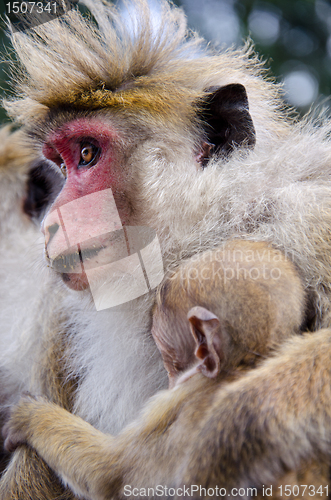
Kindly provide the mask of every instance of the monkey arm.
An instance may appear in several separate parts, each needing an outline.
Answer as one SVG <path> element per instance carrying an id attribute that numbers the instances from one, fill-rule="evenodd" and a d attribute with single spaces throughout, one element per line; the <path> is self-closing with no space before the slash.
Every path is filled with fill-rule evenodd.
<path id="1" fill-rule="evenodd" d="M 95 500 L 109 498 L 118 494 L 129 474 L 134 482 L 144 477 L 154 481 L 154 474 L 159 472 L 157 455 L 162 447 L 161 442 L 187 400 L 194 401 L 195 393 L 204 389 L 206 378 L 202 377 L 191 384 L 187 383 L 175 391 L 163 391 L 150 401 L 135 423 L 125 428 L 119 436 L 113 437 L 102 433 L 78 417 L 57 405 L 40 398 L 24 397 L 12 410 L 10 419 L 4 427 L 5 446 L 9 451 L 24 443 L 33 448 L 28 450 L 39 455 L 75 493 L 89 499 Z M 153 465 L 146 466 L 146 460 Z M 178 452 L 173 455 L 178 460 Z M 170 456 L 165 459 L 169 461 Z"/>
<path id="2" fill-rule="evenodd" d="M 10 421 L 5 425 L 3 432 L 6 438 L 5 447 L 10 451 L 15 449 L 21 444 L 26 443 L 36 450 L 38 454 L 76 494 L 93 499 L 104 498 L 104 492 L 100 492 L 104 483 L 103 479 L 111 477 L 112 481 L 116 479 L 116 471 L 112 469 L 109 454 L 113 440 L 112 436 L 106 435 L 99 431 L 83 420 L 57 405 L 50 403 L 43 399 L 35 399 L 31 397 L 25 397 L 13 408 Z M 116 453 L 114 452 L 112 458 L 116 463 Z"/>
<path id="3" fill-rule="evenodd" d="M 279 353 L 273 358 L 266 360 L 263 365 L 218 392 L 203 421 L 187 455 L 184 470 L 180 475 L 180 483 L 187 484 L 193 483 L 205 486 L 244 487 L 270 484 L 278 479 L 285 471 L 297 469 L 303 460 L 323 459 L 330 456 L 331 444 L 331 365 L 330 361 L 331 345 L 331 329 L 326 329 L 300 337 L 296 337 L 284 344 Z"/>
<path id="4" fill-rule="evenodd" d="M 44 500 L 75 500 L 72 492 L 64 486 L 55 474 L 35 450 L 26 446 L 19 446 L 12 455 L 10 462 L 0 481 L 0 500 L 29 500 L 33 499 Z M 72 406 L 73 396 L 77 380 L 68 377 L 65 368 L 65 358 L 64 354 L 66 346 L 65 332 L 56 328 L 51 331 L 46 343 L 47 349 L 43 351 L 36 368 L 36 378 L 42 381 L 40 391 L 49 399 L 70 410 Z M 57 322 L 61 328 L 62 323 L 58 317 Z"/>

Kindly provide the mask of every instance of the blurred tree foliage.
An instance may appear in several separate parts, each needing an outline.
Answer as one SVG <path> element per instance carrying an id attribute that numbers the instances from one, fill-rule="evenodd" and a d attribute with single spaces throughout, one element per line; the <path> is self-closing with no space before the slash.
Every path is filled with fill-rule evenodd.
<path id="1" fill-rule="evenodd" d="M 279 20 L 279 34 L 274 43 L 268 44 L 259 39 L 251 32 L 252 37 L 256 44 L 257 51 L 267 59 L 274 75 L 280 80 L 291 70 L 306 69 L 314 75 L 318 84 L 317 92 L 321 97 L 330 95 L 331 91 L 331 2 L 322 0 L 270 0 L 266 2 L 258 2 L 254 0 L 244 0 L 237 3 L 238 12 L 244 26 L 244 34 L 248 36 L 250 25 L 249 20 L 254 9 L 264 9 L 274 11 Z M 310 104 L 302 107 L 301 111 L 306 111 Z"/>
<path id="2" fill-rule="evenodd" d="M 328 39 L 331 33 L 331 3 L 323 1 L 305 0 L 270 0 L 267 6 L 274 9 L 280 16 L 280 33 L 276 42 L 268 46 L 257 41 L 257 49 L 270 58 L 273 71 L 277 76 L 282 73 L 282 67 L 287 60 L 296 59 L 313 68 L 319 76 L 320 82 L 320 88 L 323 93 L 329 94 L 331 89 L 331 58 L 328 54 L 327 47 Z M 246 33 L 248 33 L 248 17 L 253 8 L 262 4 L 253 0 L 247 0 L 238 4 L 239 11 L 245 25 Z"/>
<path id="3" fill-rule="evenodd" d="M 234 13 L 238 29 L 236 39 L 231 41 L 238 44 L 242 43 L 243 39 L 250 35 L 255 43 L 257 51 L 267 60 L 272 72 L 280 81 L 284 79 L 286 85 L 292 88 L 292 95 L 297 93 L 293 78 L 286 80 L 289 75 L 296 76 L 309 73 L 310 81 L 310 89 L 315 100 L 319 96 L 329 96 L 331 91 L 331 0 L 205 0 L 175 0 L 175 4 L 183 6 L 188 15 L 189 25 L 198 31 L 208 39 L 217 39 L 217 17 L 215 21 L 213 30 L 208 28 L 208 23 L 204 23 L 201 9 L 209 4 L 211 10 L 206 13 L 209 18 L 214 17 L 213 12 L 219 10 L 222 21 L 222 9 L 227 13 L 231 8 L 232 18 Z M 0 82 L 2 95 L 11 91 L 7 82 L 8 65 L 3 61 L 0 66 Z M 3 22 L 2 21 L 0 35 L 2 59 L 6 59 L 5 53 L 8 48 Z M 291 102 L 301 111 L 306 111 L 309 107 L 310 103 Z M 0 108 L 0 123 L 7 120 L 5 113 Z M 218 43 L 221 45 L 227 42 L 219 38 Z M 289 102 L 291 100 L 289 91 Z"/>

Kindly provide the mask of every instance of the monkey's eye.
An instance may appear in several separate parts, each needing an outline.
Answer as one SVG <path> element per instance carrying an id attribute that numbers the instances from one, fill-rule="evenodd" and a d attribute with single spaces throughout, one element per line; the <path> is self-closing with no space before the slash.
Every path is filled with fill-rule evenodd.
<path id="1" fill-rule="evenodd" d="M 78 167 L 92 166 L 98 161 L 100 153 L 100 148 L 91 143 L 87 142 L 84 142 L 81 146 L 80 154 L 80 158 Z"/>

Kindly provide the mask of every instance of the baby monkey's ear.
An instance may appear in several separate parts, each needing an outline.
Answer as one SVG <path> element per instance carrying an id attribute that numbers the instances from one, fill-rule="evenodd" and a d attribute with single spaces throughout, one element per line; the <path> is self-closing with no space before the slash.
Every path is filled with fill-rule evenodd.
<path id="1" fill-rule="evenodd" d="M 216 377 L 220 371 L 220 362 L 223 357 L 222 340 L 222 333 L 219 318 L 206 308 L 198 306 L 190 309 L 187 316 L 190 324 L 190 329 L 196 344 L 195 355 L 199 362 L 197 369 L 203 373 L 207 377 L 212 378 Z"/>

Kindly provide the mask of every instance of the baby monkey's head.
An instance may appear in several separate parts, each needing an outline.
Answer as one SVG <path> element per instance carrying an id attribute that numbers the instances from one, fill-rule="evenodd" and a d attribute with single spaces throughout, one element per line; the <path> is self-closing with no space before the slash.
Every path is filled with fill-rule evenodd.
<path id="1" fill-rule="evenodd" d="M 304 289 L 296 267 L 282 253 L 265 243 L 240 240 L 231 240 L 216 250 L 206 252 L 187 261 L 172 275 L 167 277 L 158 290 L 153 320 L 152 333 L 163 359 L 169 378 L 169 387 L 173 386 L 192 376 L 195 372 L 200 372 L 209 377 L 223 376 L 239 368 L 250 367 L 266 356 L 285 339 L 299 332 L 304 319 L 305 301 Z"/>

